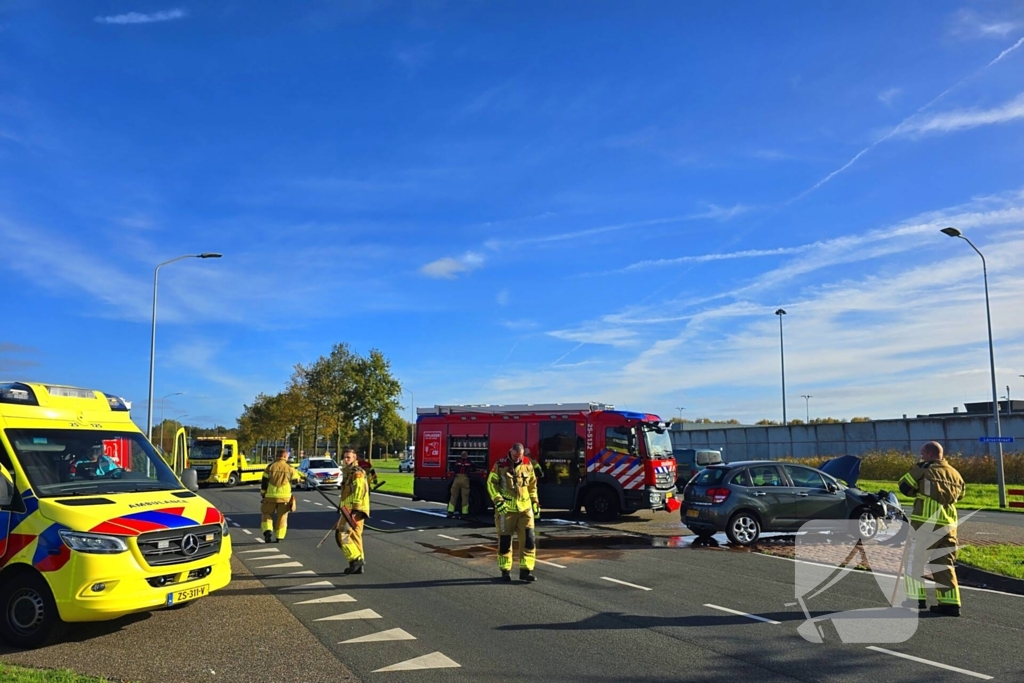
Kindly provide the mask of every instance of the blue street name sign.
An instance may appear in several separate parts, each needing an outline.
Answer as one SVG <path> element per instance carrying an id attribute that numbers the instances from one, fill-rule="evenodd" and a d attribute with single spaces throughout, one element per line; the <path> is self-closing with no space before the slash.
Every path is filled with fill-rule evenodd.
<path id="1" fill-rule="evenodd" d="M 987 443 L 1014 443 L 1014 437 L 980 437 L 978 442 Z"/>

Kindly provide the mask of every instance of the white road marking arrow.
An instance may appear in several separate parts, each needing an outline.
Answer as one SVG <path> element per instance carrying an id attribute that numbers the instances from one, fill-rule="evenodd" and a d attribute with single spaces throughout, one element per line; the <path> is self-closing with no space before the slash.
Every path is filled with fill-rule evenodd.
<path id="1" fill-rule="evenodd" d="M 289 555 L 282 554 L 263 557 L 245 558 L 253 561 L 264 561 L 277 560 L 292 559 Z"/>
<path id="2" fill-rule="evenodd" d="M 301 563 L 292 561 L 294 562 L 284 562 L 276 564 L 267 565 L 256 567 L 254 569 L 284 568 L 296 568 L 304 566 Z"/>
<path id="3" fill-rule="evenodd" d="M 313 620 L 318 622 L 323 621 L 350 620 L 365 619 L 379 619 L 383 617 L 371 609 L 365 609 L 352 612 L 345 613 Z"/>
<path id="4" fill-rule="evenodd" d="M 461 665 L 439 652 L 435 652 L 430 654 L 415 658 L 373 671 L 375 673 L 379 672 L 400 671 L 442 668 L 460 668 Z"/>
<path id="5" fill-rule="evenodd" d="M 259 548 L 257 549 L 241 551 L 235 554 L 267 553 L 278 553 L 281 551 L 276 548 Z"/>
<path id="6" fill-rule="evenodd" d="M 261 576 L 260 579 L 277 579 L 296 578 L 306 576 L 316 576 L 316 572 L 312 570 L 301 571 L 265 576 Z"/>
<path id="7" fill-rule="evenodd" d="M 364 636 L 350 639 L 339 643 L 340 644 L 348 644 L 374 642 L 395 641 L 416 640 L 415 636 L 412 635 L 400 628 L 395 628 Z"/>
<path id="8" fill-rule="evenodd" d="M 356 599 L 352 598 L 349 594 L 342 594 L 312 599 L 294 603 L 296 605 L 319 604 L 351 602 L 356 602 Z"/>

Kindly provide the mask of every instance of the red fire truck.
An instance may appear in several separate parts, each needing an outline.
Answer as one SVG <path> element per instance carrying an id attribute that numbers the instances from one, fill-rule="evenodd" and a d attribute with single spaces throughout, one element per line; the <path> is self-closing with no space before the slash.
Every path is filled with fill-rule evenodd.
<path id="1" fill-rule="evenodd" d="M 471 475 L 470 509 L 476 515 L 492 505 L 486 493 L 485 479 L 494 463 L 506 455 L 514 443 L 523 443 L 537 469 L 540 504 L 545 509 L 587 510 L 589 518 L 606 522 L 619 514 L 644 509 L 662 510 L 674 502 L 676 469 L 667 425 L 655 415 L 615 410 L 614 406 L 596 403 L 571 404 L 477 405 L 442 405 L 418 409 L 414 499 L 448 502 L 452 476 L 450 470 L 463 451 L 477 467 Z"/>

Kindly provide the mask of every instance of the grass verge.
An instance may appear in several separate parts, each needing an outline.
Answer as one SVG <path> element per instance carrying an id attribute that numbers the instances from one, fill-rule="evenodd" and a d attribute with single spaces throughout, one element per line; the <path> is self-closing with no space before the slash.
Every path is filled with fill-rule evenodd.
<path id="1" fill-rule="evenodd" d="M 411 496 L 413 489 L 413 473 L 398 473 L 397 471 L 380 469 L 377 472 L 378 480 L 385 482 L 382 486 L 376 489 L 375 492 Z"/>
<path id="2" fill-rule="evenodd" d="M 959 509 L 966 509 L 999 510 L 998 499 L 998 487 L 994 484 L 973 484 L 967 483 L 966 488 L 965 499 L 956 504 Z M 873 492 L 883 489 L 896 493 L 901 503 L 908 505 L 913 504 L 913 498 L 906 497 L 899 493 L 897 483 L 893 481 L 867 480 L 860 480 L 857 487 L 863 490 Z M 1024 512 L 1024 508 L 1006 508 L 1005 511 Z"/>
<path id="3" fill-rule="evenodd" d="M 1007 545 L 975 546 L 967 545 L 959 549 L 957 561 L 982 570 L 1020 579 L 1024 579 L 1024 546 Z"/>
<path id="4" fill-rule="evenodd" d="M 0 663 L 0 681 L 7 683 L 110 683 L 108 679 L 81 675 L 69 670 L 51 670 L 26 668 Z"/>

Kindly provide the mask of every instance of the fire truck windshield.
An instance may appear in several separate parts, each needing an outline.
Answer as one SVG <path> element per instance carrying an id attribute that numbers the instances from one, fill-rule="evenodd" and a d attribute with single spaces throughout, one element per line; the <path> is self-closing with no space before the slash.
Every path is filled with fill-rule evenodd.
<path id="1" fill-rule="evenodd" d="M 673 458 L 673 453 L 671 439 L 667 431 L 658 432 L 652 429 L 644 429 L 647 451 L 648 456 L 653 459 Z"/>

